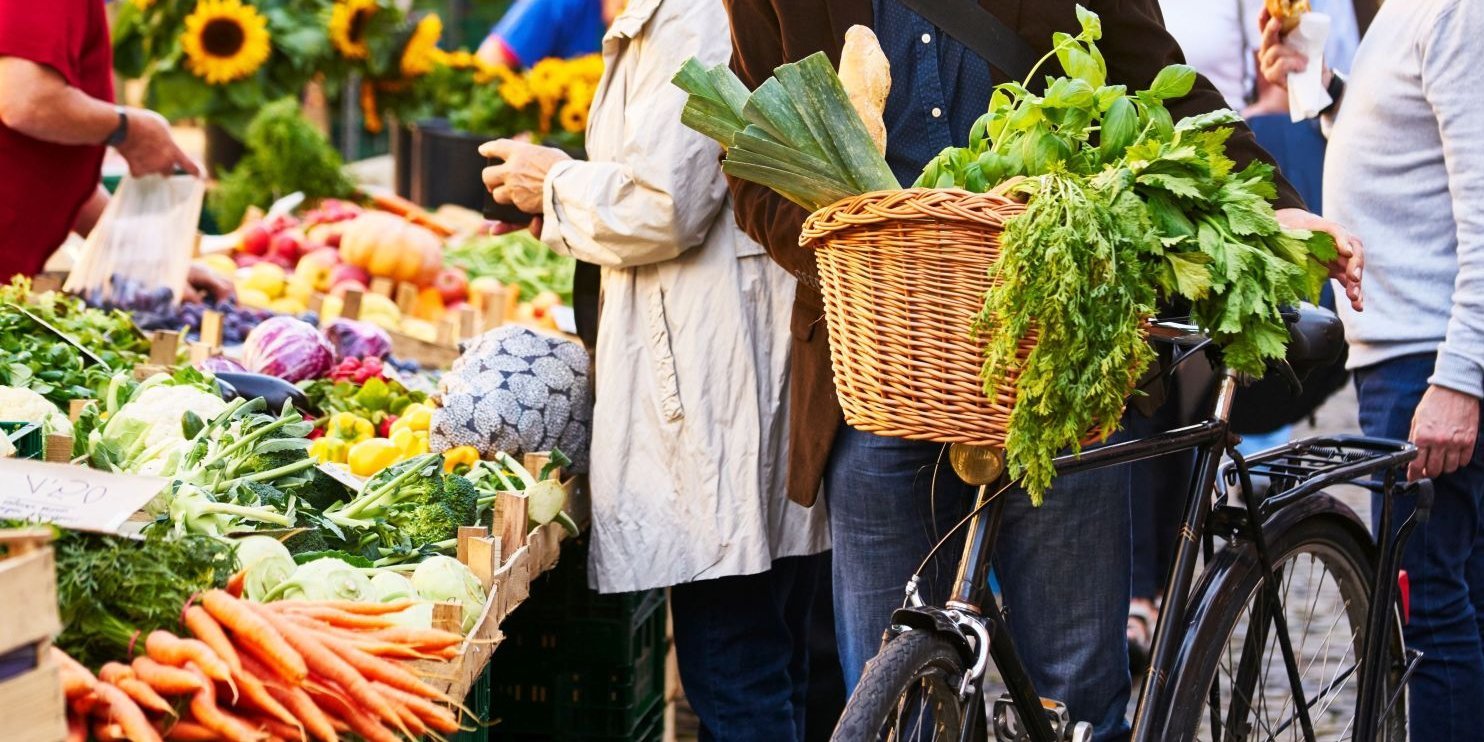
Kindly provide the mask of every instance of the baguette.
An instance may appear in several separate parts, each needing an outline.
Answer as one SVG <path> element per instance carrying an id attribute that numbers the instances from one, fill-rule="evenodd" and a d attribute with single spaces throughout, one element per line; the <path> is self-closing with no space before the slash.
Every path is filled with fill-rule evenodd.
<path id="1" fill-rule="evenodd" d="M 870 28 L 856 24 L 846 31 L 841 57 L 839 76 L 853 108 L 860 117 L 878 150 L 884 154 L 886 147 L 886 133 L 883 116 L 884 109 L 891 85 L 890 65 L 875 35 Z"/>

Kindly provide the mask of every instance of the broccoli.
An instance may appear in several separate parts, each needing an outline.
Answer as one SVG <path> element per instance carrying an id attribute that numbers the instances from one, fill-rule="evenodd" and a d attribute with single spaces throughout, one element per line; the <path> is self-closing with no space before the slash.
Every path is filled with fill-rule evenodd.
<path id="1" fill-rule="evenodd" d="M 443 479 L 443 499 L 458 517 L 461 525 L 471 525 L 476 519 L 476 512 L 479 498 L 481 493 L 473 482 L 462 476 L 454 474 L 446 474 Z"/>
<path id="2" fill-rule="evenodd" d="M 307 471 L 309 478 L 303 483 L 286 487 L 288 492 L 300 498 L 301 502 L 314 510 L 323 511 L 336 503 L 349 500 L 349 488 L 328 474 L 316 467 Z"/>
<path id="3" fill-rule="evenodd" d="M 325 551 L 331 548 L 322 531 L 312 526 L 305 529 L 282 540 L 284 545 L 294 555 L 311 552 Z"/>

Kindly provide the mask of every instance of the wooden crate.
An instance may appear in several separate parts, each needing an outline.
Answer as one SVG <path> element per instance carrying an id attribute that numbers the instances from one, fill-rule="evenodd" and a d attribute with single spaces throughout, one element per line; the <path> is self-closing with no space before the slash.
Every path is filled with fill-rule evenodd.
<path id="1" fill-rule="evenodd" d="M 47 529 L 0 530 L 0 547 L 6 548 L 6 555 L 0 558 L 0 595 L 18 603 L 0 614 L 0 656 L 33 648 L 37 662 L 34 668 L 0 682 L 0 715 L 5 721 L 4 738 L 56 742 L 66 739 L 66 712 L 58 670 L 49 652 L 51 640 L 61 629 L 57 603 L 54 555 L 49 545 L 52 533 Z"/>
<path id="2" fill-rule="evenodd" d="M 560 556 L 561 544 L 568 536 L 566 530 L 555 522 L 529 530 L 525 496 L 518 493 L 505 493 L 497 500 L 491 527 L 471 527 L 460 529 L 458 558 L 471 569 L 485 587 L 487 596 L 483 611 L 462 645 L 459 657 L 450 661 L 422 661 L 413 663 L 413 668 L 426 682 L 455 700 L 464 698 L 485 669 L 503 636 L 498 627 L 529 595 L 532 580 L 555 566 Z M 462 610 L 453 604 L 437 606 L 434 622 L 458 625 Z M 571 478 L 562 481 L 571 504 L 577 491 L 577 479 Z M 538 472 L 542 464 L 527 456 L 526 467 Z"/>

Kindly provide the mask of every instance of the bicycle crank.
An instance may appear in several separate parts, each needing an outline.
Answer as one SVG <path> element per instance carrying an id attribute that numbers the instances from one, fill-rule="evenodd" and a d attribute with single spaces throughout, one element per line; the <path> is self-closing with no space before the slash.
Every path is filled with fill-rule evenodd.
<path id="1" fill-rule="evenodd" d="M 1057 739 L 1063 742 L 1091 742 L 1093 729 L 1089 722 L 1072 722 L 1065 704 L 1049 699 L 1042 699 L 1041 703 L 1043 711 Z M 1013 699 L 1006 693 L 995 701 L 993 712 L 993 720 L 996 739 L 1000 742 L 1029 742 L 1030 736 L 1021 720 Z"/>

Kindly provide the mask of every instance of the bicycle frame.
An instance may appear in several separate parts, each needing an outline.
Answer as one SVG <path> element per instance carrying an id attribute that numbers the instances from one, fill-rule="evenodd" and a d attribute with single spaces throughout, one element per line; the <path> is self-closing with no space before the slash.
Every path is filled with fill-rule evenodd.
<path id="1" fill-rule="evenodd" d="M 994 543 L 1002 521 L 1004 501 L 989 494 L 1000 487 L 980 486 L 976 505 L 968 522 L 962 555 L 944 610 L 925 606 L 916 592 L 916 577 L 909 589 L 910 605 L 893 616 L 893 625 L 941 632 L 954 637 L 966 652 L 983 657 L 969 645 L 971 633 L 988 642 L 988 655 L 999 671 L 1026 735 L 1033 742 L 1058 742 L 1061 738 L 1041 709 L 1044 705 L 1023 665 L 988 580 Z M 1185 616 L 1190 607 L 1198 559 L 1213 556 L 1208 521 L 1213 511 L 1216 482 L 1222 471 L 1222 457 L 1235 442 L 1227 424 L 1239 379 L 1228 371 L 1220 381 L 1211 416 L 1207 420 L 1142 439 L 1113 444 L 1055 460 L 1058 475 L 1141 461 L 1165 455 L 1194 451 L 1198 453 L 1180 532 L 1163 596 L 1162 613 L 1166 616 Z M 1264 583 L 1272 587 L 1275 575 L 1260 532 L 1264 519 L 1335 483 L 1356 481 L 1374 471 L 1388 471 L 1382 492 L 1396 491 L 1395 467 L 1412 457 L 1409 445 L 1347 437 L 1334 443 L 1373 452 L 1375 457 L 1337 464 L 1318 472 L 1285 474 L 1293 483 L 1275 496 L 1260 500 L 1254 496 L 1247 464 L 1239 455 L 1233 462 L 1244 495 L 1247 527 L 1266 571 Z M 1184 626 L 1178 621 L 1160 621 L 1156 629 L 1151 662 L 1132 723 L 1134 740 L 1158 740 L 1163 731 L 1151 700 L 1162 697 L 1180 654 Z M 1390 529 L 1390 497 L 1384 499 L 1383 519 L 1388 525 L 1381 542 L 1374 605 L 1360 654 L 1366 666 L 1374 666 L 1383 656 L 1386 612 L 1394 610 L 1394 566 L 1399 550 L 1416 521 L 1425 520 L 1426 512 L 1419 498 L 1419 512 L 1393 540 Z M 1292 684 L 1297 670 L 1282 610 L 1265 618 L 1263 631 L 1276 630 Z M 1360 709 L 1369 714 L 1389 701 L 1381 696 L 1383 688 L 1375 672 L 1362 677 Z M 1310 740 L 1314 737 L 1300 686 L 1296 714 Z M 1280 469 L 1287 463 L 1258 455 L 1256 462 Z M 1266 599 L 1278 601 L 1275 586 Z M 1370 730 L 1369 717 L 1361 722 L 1361 729 Z M 966 676 L 962 691 L 972 691 Z"/>

